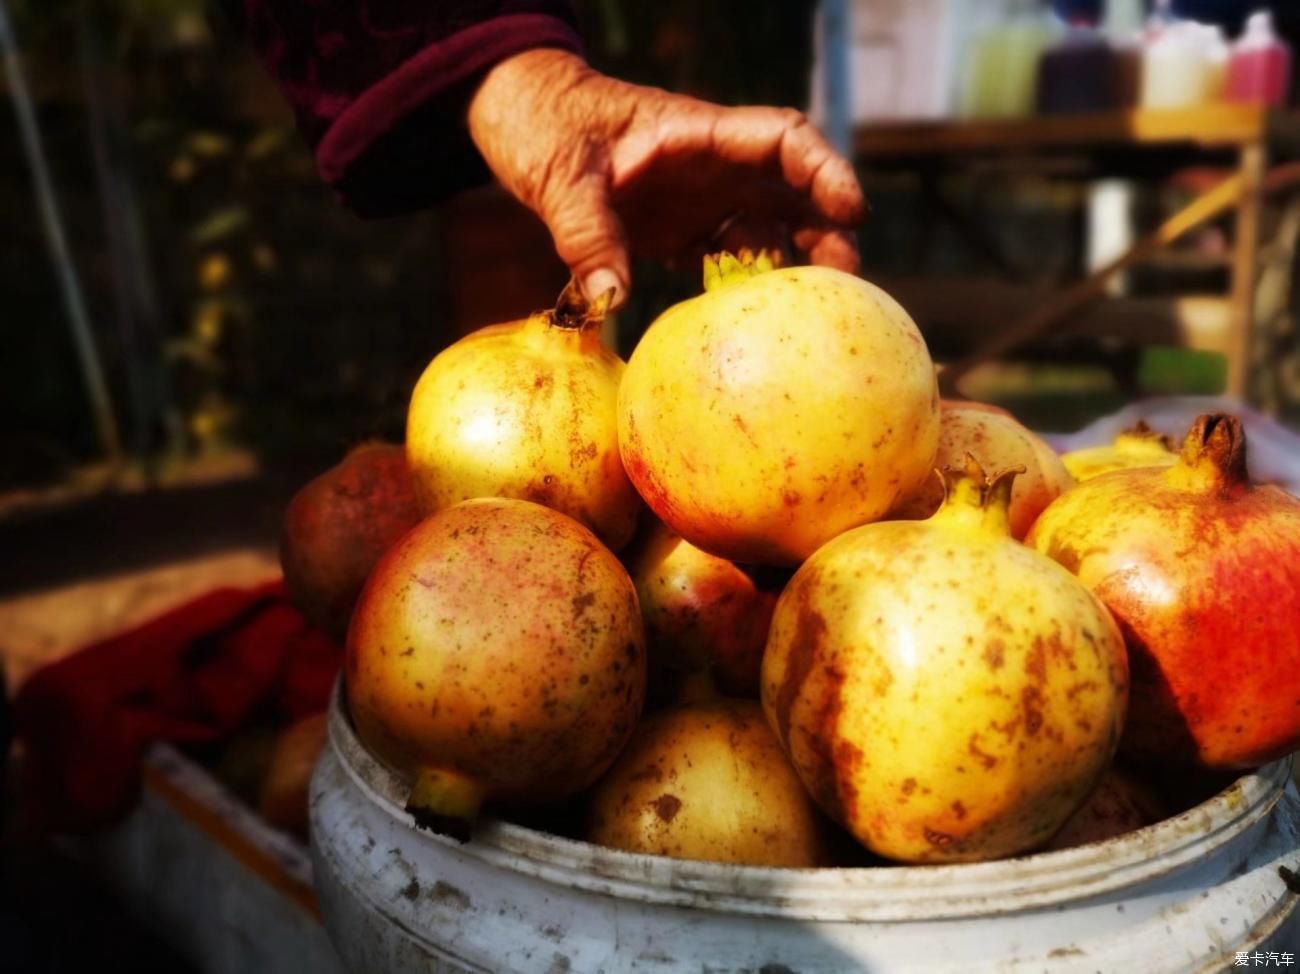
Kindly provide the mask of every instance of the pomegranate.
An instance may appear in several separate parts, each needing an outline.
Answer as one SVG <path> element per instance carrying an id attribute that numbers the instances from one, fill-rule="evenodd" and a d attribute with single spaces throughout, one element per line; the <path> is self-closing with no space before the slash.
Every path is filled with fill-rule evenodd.
<path id="1" fill-rule="evenodd" d="M 1246 768 L 1283 756 L 1300 745 L 1300 500 L 1275 487 L 1251 484 L 1247 475 L 1245 434 L 1237 418 L 1217 413 L 1200 417 L 1186 436 L 1179 461 L 1173 467 L 1118 470 L 1085 482 L 1049 506 L 1027 541 L 1071 570 L 1108 606 L 1120 624 L 1128 646 L 1133 675 L 1131 710 L 1122 749 L 1136 759 L 1191 764 L 1222 770 Z"/>
<path id="2" fill-rule="evenodd" d="M 636 588 L 645 626 L 653 696 L 671 698 L 685 675 L 708 670 L 720 691 L 732 696 L 757 697 L 759 670 L 777 594 L 760 587 L 752 574 L 724 559 L 710 555 L 683 540 L 657 521 L 647 528 L 627 563 Z"/>
<path id="3" fill-rule="evenodd" d="M 1062 458 L 1066 467 L 1077 481 L 1081 482 L 1114 470 L 1136 467 L 1170 467 L 1177 461 L 1178 456 L 1170 439 L 1154 431 L 1140 420 L 1133 428 L 1120 432 L 1110 444 L 1080 449 L 1066 454 Z"/>
<path id="4" fill-rule="evenodd" d="M 364 587 L 349 632 L 346 660 L 346 694 L 359 737 L 383 760 L 415 775 L 408 807 L 421 825 L 463 838 L 486 798 L 526 807 L 557 800 L 587 788 L 608 768 L 631 735 L 642 706 L 646 680 L 644 640 L 635 590 L 623 567 L 587 528 L 549 508 L 513 498 L 464 501 L 424 520 L 385 555 Z"/>
<path id="5" fill-rule="evenodd" d="M 974 456 L 986 470 L 1002 470 L 1020 466 L 1024 470 L 1015 480 L 1010 503 L 1010 524 L 1013 538 L 1023 539 L 1036 518 L 1048 504 L 1075 482 L 1051 447 L 1008 414 L 977 403 L 944 401 L 942 405 L 939 445 L 935 465 L 942 467 L 959 465 L 967 454 Z M 944 498 L 943 482 L 939 476 L 932 476 L 895 508 L 893 516 L 909 519 L 927 519 L 938 509 Z"/>
<path id="6" fill-rule="evenodd" d="M 1155 793 L 1138 779 L 1112 766 L 1104 775 L 1083 806 L 1071 817 L 1045 847 L 1049 850 L 1061 850 L 1116 837 L 1157 822 L 1166 817 L 1161 803 Z"/>
<path id="7" fill-rule="evenodd" d="M 986 480 L 978 463 L 968 457 L 968 470 L 946 472 L 949 497 L 930 520 L 875 523 L 849 531 L 824 546 L 800 568 L 779 599 L 762 667 L 762 705 L 796 769 L 818 803 L 874 853 L 911 863 L 977 860 L 1014 854 L 1045 843 L 1082 804 L 1115 754 L 1123 719 L 1128 675 L 1122 638 L 1105 608 L 1067 571 L 1010 538 L 1008 510 L 1014 471 Z"/>
<path id="8" fill-rule="evenodd" d="M 934 369 L 919 331 L 903 309 L 879 288 L 849 274 L 823 267 L 770 268 L 770 262 L 722 256 L 706 259 L 705 294 L 670 308 L 653 323 L 632 355 L 619 394 L 619 443 L 629 476 L 651 508 L 673 531 L 704 551 L 742 563 L 797 564 L 823 543 L 846 529 L 878 518 L 929 475 L 938 439 L 938 393 Z"/>
<path id="9" fill-rule="evenodd" d="M 593 843 L 634 852 L 745 865 L 800 867 L 829 866 L 828 829 L 778 744 L 757 702 L 714 699 L 651 715 L 645 719 L 607 777 L 602 780 L 592 795 L 586 839 Z"/>
<path id="10" fill-rule="evenodd" d="M 338 465 L 309 482 L 296 493 L 286 510 L 280 540 L 280 559 L 290 599 L 314 625 L 342 642 L 359 592 L 374 564 L 389 546 L 419 521 L 420 515 L 402 445 L 367 443 L 352 450 Z"/>
<path id="11" fill-rule="evenodd" d="M 407 450 L 419 500 L 428 514 L 474 497 L 511 497 L 534 501 L 569 515 L 594 531 L 608 547 L 617 550 L 632 538 L 641 502 L 624 472 L 617 447 L 616 397 L 624 363 L 601 343 L 601 327 L 610 295 L 589 305 L 572 282 L 552 311 L 538 313 L 521 322 L 489 326 L 454 343 L 431 362 L 416 385 L 408 411 Z"/>
<path id="12" fill-rule="evenodd" d="M 327 739 L 327 719 L 325 714 L 318 714 L 296 721 L 278 735 L 274 744 L 267 769 L 258 792 L 258 810 L 261 817 L 274 826 L 305 835 L 308 830 L 308 786 L 314 767 Z"/>
<path id="13" fill-rule="evenodd" d="M 1014 419 L 1014 415 L 1006 409 L 995 405 L 974 400 L 960 399 L 941 399 L 941 409 L 957 408 L 975 410 L 1003 416 Z"/>

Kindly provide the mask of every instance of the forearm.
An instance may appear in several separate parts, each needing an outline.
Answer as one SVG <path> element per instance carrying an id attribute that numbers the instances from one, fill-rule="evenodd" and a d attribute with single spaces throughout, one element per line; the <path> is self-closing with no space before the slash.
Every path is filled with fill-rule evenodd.
<path id="1" fill-rule="evenodd" d="M 469 137 L 465 119 L 466 106 L 480 80 L 497 62 L 535 46 L 579 51 L 580 41 L 571 4 L 565 0 L 342 0 L 309 4 L 301 0 L 226 0 L 295 111 L 301 131 L 313 147 L 322 178 L 361 214 L 382 215 L 421 207 L 489 177 Z"/>

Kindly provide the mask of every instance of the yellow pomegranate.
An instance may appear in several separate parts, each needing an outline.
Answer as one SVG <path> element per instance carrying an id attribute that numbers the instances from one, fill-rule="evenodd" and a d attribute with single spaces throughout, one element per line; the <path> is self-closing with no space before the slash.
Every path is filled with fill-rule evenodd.
<path id="1" fill-rule="evenodd" d="M 929 475 L 938 440 L 939 402 L 935 371 L 920 333 L 905 311 L 882 290 L 852 275 L 824 267 L 773 268 L 764 260 L 743 262 L 725 254 L 706 260 L 705 294 L 670 308 L 652 324 L 631 357 L 619 394 L 619 440 L 625 467 L 639 492 L 662 521 L 697 548 L 731 560 L 751 564 L 798 564 L 824 542 L 847 529 L 877 519 Z"/>
<path id="2" fill-rule="evenodd" d="M 754 575 L 731 562 L 698 549 L 656 521 L 647 527 L 627 562 L 636 589 L 645 625 L 652 695 L 672 700 L 684 680 L 692 674 L 708 672 L 718 688 L 730 696 L 757 697 L 760 665 L 777 594 L 759 585 Z"/>
<path id="3" fill-rule="evenodd" d="M 615 400 L 624 363 L 601 343 L 600 329 L 609 295 L 590 305 L 572 283 L 552 311 L 535 314 L 523 321 L 490 326 L 461 339 L 434 358 L 418 381 L 408 409 L 407 453 L 419 500 L 426 514 L 475 497 L 509 497 L 533 501 L 562 512 L 590 528 L 614 551 L 632 537 L 641 504 L 619 461 Z"/>
<path id="4" fill-rule="evenodd" d="M 308 833 L 308 800 L 309 784 L 316 763 L 327 742 L 327 718 L 325 714 L 316 714 L 297 721 L 279 733 L 275 740 L 266 770 L 258 790 L 257 806 L 260 817 L 272 825 L 303 835 Z"/>
<path id="5" fill-rule="evenodd" d="M 1010 415 L 981 404 L 945 401 L 942 405 L 939 447 L 935 462 L 938 467 L 958 466 L 969 453 L 987 470 L 1004 470 L 1019 466 L 1023 471 L 1014 481 L 1009 510 L 1011 535 L 1018 540 L 1023 539 L 1040 513 L 1059 495 L 1073 485 L 1074 480 L 1051 447 Z M 939 508 L 944 498 L 943 481 L 937 475 L 929 478 L 894 509 L 893 516 L 909 519 L 927 519 Z"/>
<path id="6" fill-rule="evenodd" d="M 1014 415 L 1004 408 L 996 405 L 975 400 L 946 398 L 941 400 L 941 409 L 958 408 L 976 410 L 1003 416 L 1014 419 Z"/>
<path id="7" fill-rule="evenodd" d="M 540 805 L 572 795 L 591 785 L 611 764 L 632 733 L 644 700 L 646 672 L 643 633 L 634 587 L 622 566 L 588 529 L 549 508 L 512 498 L 464 501 L 422 521 L 381 559 L 361 592 L 348 635 L 345 687 L 358 735 L 381 759 L 415 777 L 407 807 L 422 825 L 463 838 L 484 801 L 494 799 L 516 806 Z"/>
<path id="8" fill-rule="evenodd" d="M 610 772 L 593 791 L 585 839 L 593 843 L 634 852 L 745 865 L 807 867 L 829 865 L 828 826 L 812 802 L 765 721 L 761 706 L 752 701 L 709 699 L 647 717 Z"/>
<path id="9" fill-rule="evenodd" d="M 1132 428 L 1120 432 L 1110 444 L 1084 448 L 1065 454 L 1062 458 L 1065 466 L 1079 483 L 1106 473 L 1120 469 L 1173 466 L 1179 459 L 1172 440 L 1152 430 L 1145 422 L 1140 421 Z"/>
<path id="10" fill-rule="evenodd" d="M 910 863 L 977 860 L 1017 854 L 1046 842 L 1084 801 L 1112 759 L 1120 736 L 1127 690 L 1127 665 L 1122 637 L 1106 609 L 1069 572 L 1010 538 L 1007 511 L 1014 473 L 988 480 L 972 459 L 968 471 L 949 472 L 949 497 L 929 521 L 893 521 L 862 526 L 831 541 L 802 566 L 779 599 L 763 663 L 761 696 L 768 718 L 813 798 L 873 852 Z"/>

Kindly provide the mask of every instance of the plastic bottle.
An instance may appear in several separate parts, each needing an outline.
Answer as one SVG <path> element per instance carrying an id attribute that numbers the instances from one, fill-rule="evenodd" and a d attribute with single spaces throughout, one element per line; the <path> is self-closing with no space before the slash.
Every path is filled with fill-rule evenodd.
<path id="1" fill-rule="evenodd" d="M 1244 34 L 1233 47 L 1227 73 L 1226 98 L 1231 101 L 1282 106 L 1286 104 L 1290 87 L 1293 54 L 1288 46 L 1274 31 L 1271 14 L 1267 11 L 1258 11 L 1248 18 Z"/>
<path id="2" fill-rule="evenodd" d="M 1043 52 L 1059 35 L 1059 28 L 1035 1 L 1020 0 L 1009 5 L 997 22 L 989 24 L 975 37 L 968 55 L 966 83 L 961 102 L 962 114 L 971 117 L 995 118 L 1024 117 L 1033 113 L 1038 64 Z"/>
<path id="3" fill-rule="evenodd" d="M 1144 0 L 1107 0 L 1103 25 L 1103 31 L 1112 42 L 1127 42 L 1135 37 L 1143 27 Z"/>
<path id="4" fill-rule="evenodd" d="M 1150 43 L 1157 39 L 1167 28 L 1178 21 L 1172 10 L 1172 0 L 1155 0 L 1152 11 L 1145 24 L 1143 42 Z"/>
<path id="5" fill-rule="evenodd" d="M 1227 84 L 1231 49 L 1222 28 L 1216 25 L 1203 25 L 1201 30 L 1203 47 L 1208 67 L 1202 95 L 1202 102 L 1222 101 L 1225 97 Z"/>
<path id="6" fill-rule="evenodd" d="M 1181 21 L 1167 26 L 1146 48 L 1143 61 L 1141 106 L 1145 108 L 1162 109 L 1183 108 L 1204 104 L 1217 98 L 1225 82 L 1226 44 L 1220 31 L 1195 22 Z"/>
<path id="7" fill-rule="evenodd" d="M 1101 32 L 1091 25 L 1080 23 L 1071 26 L 1062 40 L 1044 52 L 1039 64 L 1037 102 L 1039 111 L 1045 114 L 1062 114 L 1106 111 L 1118 107 L 1115 79 L 1117 74 L 1117 56 Z"/>
<path id="8" fill-rule="evenodd" d="M 1129 108 L 1138 104 L 1141 86 L 1143 18 L 1144 0 L 1108 0 L 1103 29 L 1114 53 L 1112 85 L 1116 107 Z"/>

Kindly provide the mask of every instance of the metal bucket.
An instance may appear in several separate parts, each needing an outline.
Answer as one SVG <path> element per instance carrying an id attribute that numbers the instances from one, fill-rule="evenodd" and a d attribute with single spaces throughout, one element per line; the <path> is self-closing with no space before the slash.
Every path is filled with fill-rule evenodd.
<path id="1" fill-rule="evenodd" d="M 1289 778 L 1289 761 L 1268 765 L 1185 813 L 1122 837 L 1069 850 L 971 865 L 804 870 L 738 867 L 617 852 L 502 822 L 487 823 L 464 845 L 418 830 L 403 809 L 407 784 L 364 750 L 336 699 L 330 719 L 330 744 L 317 767 L 310 795 L 316 883 L 326 924 L 344 962 L 356 974 L 462 971 L 505 972 L 750 972 L 754 974 L 913 970 L 942 971 L 1158 972 L 1218 970 L 1233 966 L 1239 952 L 1289 951 L 1300 952 L 1300 897 L 1288 889 L 1300 867 L 1300 798 Z"/>

